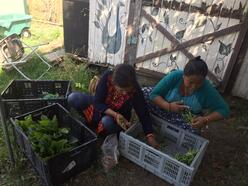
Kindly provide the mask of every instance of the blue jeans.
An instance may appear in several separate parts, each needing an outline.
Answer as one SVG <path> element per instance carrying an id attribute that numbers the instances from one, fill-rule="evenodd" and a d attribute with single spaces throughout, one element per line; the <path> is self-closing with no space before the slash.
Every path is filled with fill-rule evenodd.
<path id="1" fill-rule="evenodd" d="M 106 115 L 104 116 L 103 116 L 101 120 L 104 128 L 105 132 L 107 135 L 115 133 L 119 133 L 122 129 L 116 122 L 113 117 L 109 116 L 110 115 Z"/>
<path id="2" fill-rule="evenodd" d="M 69 108 L 73 108 L 79 112 L 81 112 L 85 109 L 92 104 L 93 104 L 93 96 L 84 94 L 79 92 L 72 92 L 68 97 L 67 101 Z"/>
<path id="3" fill-rule="evenodd" d="M 69 108 L 73 108 L 79 112 L 79 113 L 83 113 L 81 112 L 93 103 L 94 96 L 88 95 L 78 92 L 73 92 L 68 96 L 68 100 L 67 100 Z M 106 134 L 108 135 L 114 133 L 118 133 L 122 130 L 121 128 L 116 122 L 113 117 L 112 117 L 108 115 L 104 115 L 100 118 L 94 118 L 94 115 L 93 117 L 93 121 L 96 121 L 96 125 L 98 125 L 99 121 L 101 121 L 103 125 L 105 133 Z M 99 115 L 98 113 L 97 115 Z"/>

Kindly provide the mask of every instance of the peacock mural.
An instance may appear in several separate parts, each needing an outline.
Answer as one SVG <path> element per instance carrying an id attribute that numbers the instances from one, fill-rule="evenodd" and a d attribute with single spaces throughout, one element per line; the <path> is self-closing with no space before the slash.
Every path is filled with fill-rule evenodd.
<path id="1" fill-rule="evenodd" d="M 102 33 L 101 42 L 103 46 L 107 53 L 114 54 L 115 54 L 119 51 L 121 47 L 123 34 L 121 28 L 120 13 L 120 9 L 125 6 L 123 2 L 121 1 L 115 2 L 117 1 L 98 0 L 97 3 L 98 8 L 96 14 L 96 19 L 94 22 L 95 26 L 102 31 Z M 112 23 L 114 22 L 110 22 L 111 18 L 113 19 L 111 20 L 115 19 L 114 24 Z M 114 30 L 113 33 L 110 33 L 110 29 Z"/>

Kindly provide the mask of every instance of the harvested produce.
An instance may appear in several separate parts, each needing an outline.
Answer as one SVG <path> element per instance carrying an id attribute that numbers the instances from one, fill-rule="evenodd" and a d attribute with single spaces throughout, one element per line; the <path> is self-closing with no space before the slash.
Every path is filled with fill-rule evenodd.
<path id="1" fill-rule="evenodd" d="M 181 162 L 187 164 L 185 165 L 190 165 L 192 162 L 194 158 L 198 152 L 197 150 L 193 149 L 189 149 L 187 153 L 185 154 L 176 153 L 174 157 L 176 159 Z"/>
<path id="2" fill-rule="evenodd" d="M 46 92 L 42 92 L 42 96 L 43 95 L 42 99 L 47 100 L 59 98 L 59 94 L 58 93 L 54 94 L 53 94 Z"/>
<path id="3" fill-rule="evenodd" d="M 120 118 L 119 119 L 119 123 L 118 123 L 122 129 L 127 130 L 126 122 L 124 118 L 122 117 Z"/>
<path id="4" fill-rule="evenodd" d="M 51 119 L 47 118 L 47 116 L 42 115 L 40 120 L 36 121 L 33 121 L 31 115 L 29 115 L 24 118 L 24 120 L 17 120 L 17 125 L 19 125 L 27 136 L 34 150 L 41 158 L 46 159 L 50 158 L 56 154 L 67 151 L 68 150 L 73 147 L 74 143 L 70 143 L 69 141 L 70 133 L 70 129 L 66 128 L 61 128 L 58 126 L 58 122 L 56 116 L 55 116 Z"/>
<path id="5" fill-rule="evenodd" d="M 184 121 L 190 124 L 193 122 L 193 118 L 196 116 L 189 110 L 191 109 L 187 109 L 182 112 L 182 116 Z"/>

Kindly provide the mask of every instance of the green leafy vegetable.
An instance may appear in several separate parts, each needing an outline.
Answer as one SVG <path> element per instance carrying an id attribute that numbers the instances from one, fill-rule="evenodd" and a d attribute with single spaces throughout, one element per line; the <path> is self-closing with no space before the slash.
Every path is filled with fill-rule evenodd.
<path id="1" fill-rule="evenodd" d="M 59 128 L 58 123 L 56 116 L 55 116 L 51 119 L 47 118 L 47 116 L 42 115 L 40 120 L 38 121 L 33 121 L 31 115 L 29 115 L 24 118 L 24 120 L 17 120 L 17 125 L 19 125 L 23 130 L 28 137 L 29 140 L 34 150 L 40 157 L 44 159 L 48 159 L 53 156 L 59 153 L 64 152 L 69 149 L 73 147 L 73 146 L 69 141 L 70 130 L 67 128 Z"/>
<path id="2" fill-rule="evenodd" d="M 190 125 L 193 121 L 193 118 L 196 116 L 188 109 L 187 109 L 182 112 L 182 116 L 185 122 L 189 123 Z"/>
<path id="3" fill-rule="evenodd" d="M 58 93 L 54 94 L 53 94 L 46 92 L 42 92 L 43 96 L 42 99 L 47 100 L 59 98 L 59 94 Z"/>
<path id="4" fill-rule="evenodd" d="M 190 165 L 194 158 L 198 152 L 198 151 L 194 149 L 190 149 L 186 154 L 182 154 L 178 153 L 175 154 L 174 158 L 181 162 L 187 164 L 185 165 Z"/>

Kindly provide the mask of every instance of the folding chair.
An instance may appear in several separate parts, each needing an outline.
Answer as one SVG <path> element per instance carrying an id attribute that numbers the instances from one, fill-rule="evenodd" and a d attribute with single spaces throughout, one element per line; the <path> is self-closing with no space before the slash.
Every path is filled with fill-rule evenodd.
<path id="1" fill-rule="evenodd" d="M 30 46 L 21 41 L 20 41 L 19 37 L 15 34 L 6 37 L 0 41 L 0 66 L 4 67 L 8 67 L 11 66 L 17 70 L 23 77 L 29 80 L 31 80 L 28 76 L 23 73 L 17 66 L 19 64 L 25 63 L 27 62 L 29 57 L 33 54 L 37 55 L 42 62 L 46 64 L 48 68 L 47 68 L 45 72 L 41 74 L 37 79 L 39 79 L 44 76 L 45 73 L 47 73 L 52 66 L 41 57 L 37 52 L 38 47 L 45 44 L 36 45 L 34 46 Z M 31 50 L 26 53 L 25 55 L 25 48 L 29 48 Z"/>

